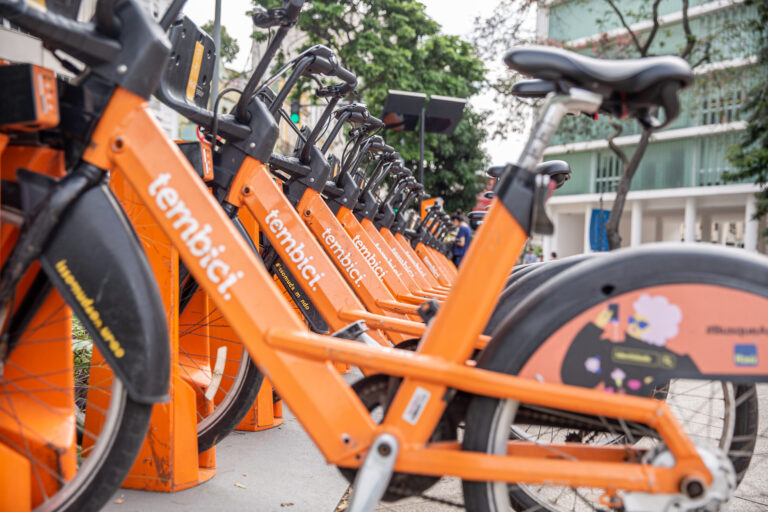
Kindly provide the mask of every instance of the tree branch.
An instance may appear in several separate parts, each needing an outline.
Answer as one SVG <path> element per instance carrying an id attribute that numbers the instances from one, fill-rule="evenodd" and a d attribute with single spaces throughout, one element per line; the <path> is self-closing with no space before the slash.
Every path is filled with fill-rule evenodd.
<path id="1" fill-rule="evenodd" d="M 605 0 L 611 6 L 614 11 L 618 16 L 623 26 L 628 32 L 638 52 L 642 52 L 642 46 L 639 41 L 636 34 L 631 30 L 619 8 L 615 4 L 613 0 Z"/>
<path id="2" fill-rule="evenodd" d="M 614 129 L 614 131 L 607 139 L 608 144 L 610 148 L 619 158 L 622 162 L 624 167 L 628 164 L 628 159 L 625 152 L 615 144 L 614 139 L 622 133 L 623 129 L 622 125 L 610 118 L 608 118 L 609 122 Z"/>
<path id="3" fill-rule="evenodd" d="M 705 46 L 704 54 L 696 63 L 692 65 L 692 69 L 694 69 L 702 64 L 706 62 L 711 62 L 711 41 L 708 41 Z"/>
<path id="4" fill-rule="evenodd" d="M 679 56 L 686 59 L 692 51 L 695 46 L 697 39 L 692 33 L 690 26 L 689 17 L 688 12 L 689 0 L 682 0 L 683 5 L 682 14 L 682 22 L 686 38 L 686 45 L 683 51 Z"/>
<path id="5" fill-rule="evenodd" d="M 652 10 L 653 14 L 653 26 L 647 37 L 646 41 L 641 50 L 641 56 L 647 56 L 648 52 L 658 30 L 660 23 L 659 24 L 658 10 L 661 0 L 655 0 L 653 6 Z"/>
<path id="6" fill-rule="evenodd" d="M 616 194 L 609 219 L 606 223 L 606 232 L 609 242 L 610 249 L 613 250 L 620 248 L 622 239 L 619 233 L 619 226 L 626 198 L 630 188 L 633 177 L 646 150 L 653 130 L 644 128 L 641 137 L 629 162 L 624 164 L 620 181 L 617 187 Z"/>

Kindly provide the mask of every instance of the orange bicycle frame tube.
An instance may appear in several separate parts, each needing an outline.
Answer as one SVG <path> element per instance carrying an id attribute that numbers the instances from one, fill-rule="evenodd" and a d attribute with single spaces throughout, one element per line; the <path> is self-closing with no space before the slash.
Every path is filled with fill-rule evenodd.
<path id="1" fill-rule="evenodd" d="M 436 294 L 446 295 L 446 291 L 428 274 L 418 261 L 413 259 L 413 255 L 403 249 L 401 245 L 395 238 L 390 229 L 386 227 L 383 227 L 378 230 L 381 235 L 389 245 L 391 251 L 399 262 L 404 266 L 408 265 L 413 271 L 413 279 L 422 290 Z"/>
<path id="2" fill-rule="evenodd" d="M 379 265 L 383 267 L 385 271 L 382 275 L 382 279 L 395 297 L 399 301 L 418 305 L 428 300 L 428 297 L 414 295 L 403 280 L 402 273 L 395 267 L 390 259 L 385 258 L 383 254 L 376 248 L 373 241 L 357 219 L 351 210 L 342 206 L 337 213 L 337 218 L 354 242 L 360 241 L 359 249 L 365 258 L 367 253 L 374 256 Z"/>
<path id="3" fill-rule="evenodd" d="M 502 205 L 495 200 L 456 280 L 457 292 L 449 297 L 426 333 L 417 353 L 310 334 L 272 283 L 272 279 L 180 152 L 164 134 L 149 112 L 146 101 L 119 87 L 114 93 L 91 139 L 83 160 L 103 169 L 119 168 L 180 255 L 196 280 L 211 298 L 329 462 L 347 466 L 359 466 L 376 436 L 386 431 L 397 438 L 401 448 L 394 469 L 414 473 L 458 476 L 466 479 L 534 483 L 551 482 L 554 474 L 562 485 L 677 493 L 681 479 L 692 476 L 710 483 L 711 477 L 692 444 L 664 402 L 566 386 L 547 384 L 470 367 L 464 363 L 487 319 L 511 267 L 527 238 L 524 230 Z M 510 444 L 510 456 L 458 451 L 455 443 L 427 443 L 447 403 L 443 399 L 448 388 L 504 399 L 514 399 L 538 405 L 626 419 L 655 427 L 677 462 L 671 469 L 621 461 L 611 449 L 580 446 L 581 462 L 554 460 L 548 447 Z M 332 366 L 331 359 L 405 378 L 383 423 L 376 425 L 357 396 Z M 431 393 L 418 416 L 411 424 L 402 415 L 416 388 Z M 242 201 L 249 204 L 260 183 L 249 183 L 249 190 L 242 189 Z"/>
<path id="4" fill-rule="evenodd" d="M 452 284 L 448 278 L 446 270 L 438 263 L 431 249 L 422 243 L 420 241 L 415 248 L 415 252 L 424 263 L 426 267 L 430 270 L 439 283 L 445 286 L 450 287 Z"/>
<path id="5" fill-rule="evenodd" d="M 363 257 L 355 243 L 339 223 L 321 195 L 315 190 L 307 189 L 303 194 L 297 208 L 305 222 L 358 295 L 369 310 L 374 313 L 385 314 L 383 308 L 403 314 L 418 315 L 418 308 L 414 305 L 397 302 L 379 276 L 385 271 L 382 267 L 373 268 Z"/>
<path id="6" fill-rule="evenodd" d="M 414 250 L 410 243 L 401 232 L 393 235 L 395 240 L 402 249 L 403 253 L 410 259 L 417 270 L 430 284 L 432 290 L 438 293 L 447 293 L 450 289 L 450 287 L 446 287 L 440 284 L 431 272 L 424 267 L 421 262 L 419 257 Z"/>
<path id="7" fill-rule="evenodd" d="M 447 294 L 442 290 L 434 289 L 438 284 L 429 280 L 427 275 L 420 266 L 417 261 L 413 260 L 410 254 L 403 249 L 388 227 L 383 227 L 378 231 L 388 245 L 390 252 L 394 255 L 396 260 L 406 269 L 413 268 L 410 274 L 418 287 L 425 292 L 444 298 Z"/>
<path id="8" fill-rule="evenodd" d="M 363 218 L 360 222 L 361 225 L 373 242 L 376 248 L 389 259 L 394 260 L 395 258 L 387 243 L 371 220 L 367 218 Z M 403 280 L 412 292 L 442 300 L 446 297 L 442 294 L 430 293 L 421 290 L 413 278 L 406 273 L 402 273 Z"/>

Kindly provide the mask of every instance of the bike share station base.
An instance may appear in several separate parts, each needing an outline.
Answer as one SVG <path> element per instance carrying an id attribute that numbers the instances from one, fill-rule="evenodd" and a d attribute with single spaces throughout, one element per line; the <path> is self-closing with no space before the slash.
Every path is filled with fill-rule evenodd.
<path id="1" fill-rule="evenodd" d="M 12 449 L 0 444 L 0 460 L 5 461 L 0 467 L 0 510 L 8 512 L 26 512 L 31 510 L 31 487 L 30 476 L 31 472 L 29 460 Z"/>
<path id="2" fill-rule="evenodd" d="M 199 455 L 197 447 L 197 431 L 198 397 L 191 378 L 183 378 L 180 374 L 180 351 L 179 316 L 178 255 L 130 187 L 119 173 L 113 173 L 111 185 L 133 225 L 146 253 L 156 278 L 167 313 L 171 347 L 171 371 L 170 402 L 154 405 L 148 432 L 138 456 L 122 487 L 149 491 L 174 492 L 193 487 L 213 477 L 216 473 L 215 447 Z M 201 314 L 194 307 L 190 314 Z"/>
<path id="3" fill-rule="evenodd" d="M 216 473 L 215 447 L 198 454 L 197 429 L 199 417 L 210 413 L 220 398 L 214 398 L 217 389 L 227 390 L 228 383 L 222 383 L 221 375 L 226 372 L 226 365 L 239 363 L 233 354 L 241 354 L 243 349 L 229 325 L 212 319 L 221 318 L 212 301 L 199 289 L 179 317 L 179 254 L 170 244 L 120 173 L 113 173 L 111 185 L 133 225 L 142 244 L 154 273 L 166 308 L 171 346 L 171 371 L 170 402 L 154 406 L 147 436 L 134 464 L 122 486 L 131 489 L 160 492 L 176 492 L 196 486 L 212 478 Z M 281 401 L 273 402 L 273 390 L 269 381 L 265 381 L 256 401 L 237 429 L 245 431 L 259 431 L 275 427 L 283 422 Z M 91 379 L 111 379 L 110 369 L 94 356 L 91 365 Z M 98 404 L 108 405 L 108 395 L 100 399 L 96 396 L 85 421 L 91 422 L 99 420 Z"/>
<path id="4" fill-rule="evenodd" d="M 273 397 L 273 388 L 270 382 L 266 378 L 263 382 L 256 401 L 244 418 L 236 428 L 237 431 L 256 432 L 270 429 L 280 425 L 284 422 L 282 400 L 275 401 Z"/>

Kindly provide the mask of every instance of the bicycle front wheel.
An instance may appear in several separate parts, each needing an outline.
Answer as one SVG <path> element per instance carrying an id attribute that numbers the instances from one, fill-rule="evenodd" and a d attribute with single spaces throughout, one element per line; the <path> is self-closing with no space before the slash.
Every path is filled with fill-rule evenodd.
<path id="1" fill-rule="evenodd" d="M 143 441 L 149 422 L 152 405 L 132 400 L 122 382 L 117 379 L 86 331 L 76 319 L 74 332 L 72 311 L 58 292 L 54 290 L 38 264 L 34 264 L 18 287 L 14 302 L 18 304 L 7 323 L 6 334 L 12 348 L 0 371 L 0 447 L 5 455 L 0 464 L 12 464 L 12 473 L 30 484 L 30 494 L 17 498 L 27 500 L 34 511 L 84 511 L 100 509 L 124 480 Z M 4 248 L 13 245 L 23 220 L 12 186 L 4 186 L 2 202 L 2 238 Z"/>

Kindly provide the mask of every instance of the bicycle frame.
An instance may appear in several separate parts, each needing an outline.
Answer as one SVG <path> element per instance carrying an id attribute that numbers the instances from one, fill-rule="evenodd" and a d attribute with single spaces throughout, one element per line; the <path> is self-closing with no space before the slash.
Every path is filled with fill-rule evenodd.
<path id="1" fill-rule="evenodd" d="M 557 482 L 568 486 L 676 493 L 683 477 L 696 477 L 709 484 L 711 477 L 694 446 L 663 402 L 578 388 L 550 385 L 474 368 L 465 363 L 528 236 L 515 218 L 495 199 L 455 281 L 457 291 L 447 299 L 422 339 L 417 354 L 310 334 L 283 298 L 268 274 L 181 154 L 150 115 L 145 99 L 117 87 L 82 159 L 103 169 L 119 168 L 174 246 L 197 281 L 203 287 L 330 463 L 358 467 L 377 435 L 387 432 L 401 444 L 394 470 L 431 475 L 452 475 L 466 479 L 534 483 Z M 672 469 L 625 462 L 625 447 L 562 446 L 563 451 L 583 458 L 582 462 L 554 459 L 547 447 L 511 441 L 507 457 L 460 451 L 456 442 L 427 443 L 446 405 L 444 398 L 450 388 L 470 393 L 646 423 L 657 430 L 677 462 Z M 383 423 L 376 425 L 360 401 L 329 361 L 343 361 L 365 369 L 405 377 Z M 248 183 L 240 191 L 241 202 L 256 216 L 261 216 L 258 183 Z M 261 162 L 250 161 L 253 170 L 265 169 Z"/>
<path id="2" fill-rule="evenodd" d="M 382 252 L 392 259 L 396 259 L 394 253 L 388 243 L 371 220 L 364 217 L 361 221 L 361 225 L 371 238 L 376 246 L 379 247 Z M 404 278 L 408 284 L 412 286 L 412 288 L 418 288 L 418 285 L 414 278 L 407 275 Z M 444 300 L 447 296 L 440 292 L 430 292 L 431 295 L 439 299 Z M 433 272 L 439 283 L 441 277 Z M 445 286 L 450 287 L 451 283 L 446 281 Z"/>
<path id="3" fill-rule="evenodd" d="M 359 240 L 362 245 L 361 249 L 368 253 L 374 254 L 379 262 L 387 271 L 381 277 L 397 300 L 406 303 L 417 305 L 423 303 L 427 298 L 414 295 L 411 290 L 403 280 L 402 273 L 396 268 L 391 260 L 379 249 L 377 249 L 375 244 L 369 233 L 365 230 L 349 208 L 343 206 L 338 209 L 336 217 L 347 233 L 354 240 Z"/>

